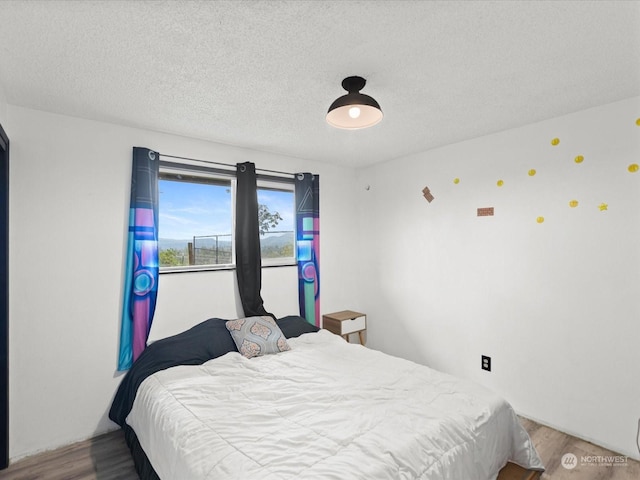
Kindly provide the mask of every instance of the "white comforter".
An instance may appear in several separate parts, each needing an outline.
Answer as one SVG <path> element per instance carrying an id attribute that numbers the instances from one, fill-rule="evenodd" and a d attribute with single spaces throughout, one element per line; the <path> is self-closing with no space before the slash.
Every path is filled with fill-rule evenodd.
<path id="1" fill-rule="evenodd" d="M 142 382 L 127 422 L 135 431 L 154 469 L 163 480 L 234 479 L 246 480 L 323 479 L 427 479 L 476 480 L 495 479 L 500 468 L 509 460 L 528 468 L 543 468 L 529 437 L 508 403 L 479 385 L 444 374 L 414 363 L 346 342 L 341 337 L 322 331 L 288 340 L 292 351 L 249 359 L 234 352 L 210 361 L 201 366 L 179 366 L 156 373 Z"/>

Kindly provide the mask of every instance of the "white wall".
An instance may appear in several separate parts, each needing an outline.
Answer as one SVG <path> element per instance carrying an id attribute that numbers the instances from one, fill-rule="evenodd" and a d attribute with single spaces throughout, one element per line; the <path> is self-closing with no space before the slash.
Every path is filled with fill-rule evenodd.
<path id="1" fill-rule="evenodd" d="M 321 245 L 322 311 L 359 307 L 354 303 L 356 278 L 349 263 L 357 247 L 346 239 L 356 238 L 353 170 L 175 136 L 46 113 L 8 105 L 6 128 L 11 133 L 10 264 L 10 455 L 12 459 L 69 443 L 116 427 L 106 418 L 113 395 L 122 377 L 116 373 L 126 231 L 132 146 L 145 146 L 165 153 L 225 162 L 254 161 L 258 167 L 286 171 L 311 171 L 321 175 Z M 161 275 L 158 304 L 151 339 L 176 333 L 209 317 L 238 317 L 234 272 L 226 271 Z M 297 313 L 297 275 L 294 267 L 264 269 L 262 293 L 267 309 L 280 316 Z"/>
<path id="2" fill-rule="evenodd" d="M 0 125 L 4 126 L 7 114 L 7 105 L 6 96 L 4 90 L 4 88 L 1 81 L 0 82 Z"/>
<path id="3" fill-rule="evenodd" d="M 359 172 L 360 219 L 363 287 L 360 292 L 362 307 L 368 313 L 369 345 L 479 382 L 504 395 L 521 414 L 638 459 L 635 437 L 640 411 L 640 347 L 640 173 L 628 173 L 627 165 L 640 162 L 640 98 L 635 98 L 391 161 Z M 482 354 L 493 357 L 492 373 L 479 369 Z M 477 207 L 495 207 L 494 217 L 477 218 Z M 429 204 L 420 193 L 427 185 L 436 199 Z M 571 199 L 580 201 L 577 208 L 568 207 Z M 555 136 L 561 140 L 556 147 L 549 143 Z M 585 156 L 582 164 L 574 163 L 577 155 Z M 608 210 L 600 212 L 599 204 L 608 203 Z M 533 178 L 527 174 L 531 168 L 538 170 Z M 537 216 L 544 216 L 544 223 L 536 223 Z"/>

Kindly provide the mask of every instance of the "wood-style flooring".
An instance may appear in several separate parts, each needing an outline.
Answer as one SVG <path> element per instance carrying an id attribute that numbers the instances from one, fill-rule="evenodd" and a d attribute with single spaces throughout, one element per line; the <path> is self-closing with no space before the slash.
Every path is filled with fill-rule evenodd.
<path id="1" fill-rule="evenodd" d="M 619 454 L 537 423 L 527 419 L 521 418 L 521 422 L 529 434 L 547 470 L 541 475 L 541 480 L 636 480 L 640 479 L 640 462 L 630 459 L 618 464 L 606 463 L 603 458 L 599 460 L 595 457 L 615 456 Z M 562 457 L 566 454 L 572 454 L 576 456 L 575 468 L 571 469 L 565 468 L 561 463 Z"/>
<path id="2" fill-rule="evenodd" d="M 0 472 L 0 479 L 5 480 L 138 480 L 122 431 L 118 430 L 78 443 L 23 459 L 10 465 L 8 469 Z M 596 461 L 598 456 L 616 455 L 614 453 L 597 446 L 526 419 L 521 419 L 542 459 L 547 471 L 540 476 L 509 464 L 501 472 L 497 480 L 556 480 L 640 480 L 640 462 L 629 459 L 617 466 L 611 465 Z M 573 453 L 577 458 L 575 469 L 567 469 L 561 465 L 561 459 L 566 453 Z M 581 462 L 584 456 L 589 461 Z"/>

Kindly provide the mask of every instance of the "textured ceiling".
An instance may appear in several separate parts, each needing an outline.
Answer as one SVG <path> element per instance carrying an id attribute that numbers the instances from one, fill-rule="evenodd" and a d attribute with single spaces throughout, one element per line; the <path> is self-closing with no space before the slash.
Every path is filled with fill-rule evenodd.
<path id="1" fill-rule="evenodd" d="M 640 95 L 640 2 L 533 1 L 169 1 L 4 1 L 0 5 L 0 83 L 9 104 L 195 137 L 238 146 L 357 167 Z M 341 79 L 356 74 L 368 79 L 364 92 L 377 99 L 386 115 L 380 124 L 364 131 L 341 131 L 328 126 L 323 118 L 330 103 L 343 93 Z"/>

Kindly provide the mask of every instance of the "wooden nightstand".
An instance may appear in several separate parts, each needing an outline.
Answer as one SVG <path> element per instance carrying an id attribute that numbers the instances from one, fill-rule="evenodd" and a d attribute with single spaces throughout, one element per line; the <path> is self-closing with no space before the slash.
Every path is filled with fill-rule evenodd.
<path id="1" fill-rule="evenodd" d="M 364 345 L 363 333 L 366 329 L 366 314 L 349 310 L 341 311 L 323 315 L 323 327 L 335 334 L 340 335 L 347 341 L 349 341 L 349 334 L 357 332 L 359 334 L 360 344 Z"/>

